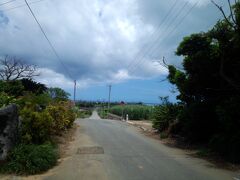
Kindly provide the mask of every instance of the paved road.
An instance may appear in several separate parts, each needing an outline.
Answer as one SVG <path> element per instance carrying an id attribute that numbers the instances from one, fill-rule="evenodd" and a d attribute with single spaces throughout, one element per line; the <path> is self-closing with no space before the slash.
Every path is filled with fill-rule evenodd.
<path id="1" fill-rule="evenodd" d="M 34 179 L 59 180 L 128 180 L 228 180 L 232 180 L 236 177 L 240 177 L 235 173 L 217 169 L 207 162 L 199 159 L 187 156 L 185 152 L 172 148 L 167 147 L 158 141 L 145 136 L 138 132 L 138 130 L 124 122 L 107 120 L 101 120 L 95 111 L 90 119 L 82 119 L 77 122 L 80 126 L 75 139 L 69 147 L 68 156 L 60 165 L 42 176 L 35 176 Z"/>

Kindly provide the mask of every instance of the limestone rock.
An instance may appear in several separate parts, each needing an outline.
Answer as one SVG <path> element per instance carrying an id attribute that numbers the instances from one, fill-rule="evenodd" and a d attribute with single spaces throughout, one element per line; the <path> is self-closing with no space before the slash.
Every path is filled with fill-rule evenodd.
<path id="1" fill-rule="evenodd" d="M 6 107 L 1 109 L 0 110 L 0 160 L 5 160 L 9 151 L 12 149 L 17 142 L 18 140 L 18 134 L 19 136 L 18 130 L 19 122 L 17 106 L 15 105 L 10 105 Z"/>

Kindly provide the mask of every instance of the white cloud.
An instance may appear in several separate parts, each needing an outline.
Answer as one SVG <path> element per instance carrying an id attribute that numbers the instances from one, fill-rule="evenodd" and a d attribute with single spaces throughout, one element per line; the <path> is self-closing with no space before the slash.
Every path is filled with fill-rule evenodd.
<path id="1" fill-rule="evenodd" d="M 146 53 L 147 47 L 154 42 L 154 38 L 150 38 L 150 34 L 154 31 L 164 15 L 166 14 L 174 0 L 169 1 L 149 0 L 74 0 L 69 1 L 47 0 L 31 5 L 32 8 L 65 65 L 74 78 L 78 80 L 83 88 L 90 85 L 108 82 L 120 82 L 134 78 L 149 78 L 165 74 L 167 70 L 153 64 L 151 60 L 161 56 L 160 54 L 172 47 L 172 44 L 160 43 L 158 48 L 152 53 Z M 39 66 L 43 72 L 39 80 L 51 86 L 68 87 L 72 83 L 64 69 L 51 50 L 26 6 L 10 11 L 4 11 L 11 6 L 0 7 L 3 11 L 0 22 L 0 43 L 1 55 L 8 54 L 24 58 L 30 62 Z M 209 2 L 206 0 L 201 0 L 199 5 L 204 5 Z M 22 3 L 16 0 L 11 7 L 14 7 Z M 164 30 L 163 28 L 158 31 L 158 35 L 164 35 Z M 7 23 L 3 24 L 1 20 L 5 18 L 9 19 Z M 187 0 L 191 3 L 195 3 L 198 0 Z M 140 52 L 140 56 L 136 55 Z M 143 61 L 143 63 L 138 62 Z"/>
<path id="2" fill-rule="evenodd" d="M 47 85 L 49 87 L 60 87 L 64 89 L 71 87 L 72 87 L 73 82 L 65 77 L 63 74 L 57 73 L 50 69 L 44 68 L 37 69 L 39 70 L 40 76 L 36 77 L 35 79 L 40 82 Z"/>

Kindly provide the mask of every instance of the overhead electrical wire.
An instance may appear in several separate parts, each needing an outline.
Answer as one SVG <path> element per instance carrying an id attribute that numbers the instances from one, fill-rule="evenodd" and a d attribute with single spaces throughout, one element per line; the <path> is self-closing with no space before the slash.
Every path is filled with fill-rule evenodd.
<path id="1" fill-rule="evenodd" d="M 178 27 L 183 23 L 186 18 L 197 5 L 199 2 L 199 1 L 195 3 L 187 12 L 182 18 L 174 27 L 173 29 L 172 27 L 172 30 L 168 32 L 168 33 L 162 41 L 169 38 L 171 34 L 172 34 L 177 30 L 177 26 Z M 160 45 L 159 43 L 155 49 L 156 51 Z M 152 53 L 151 55 L 153 55 Z M 153 52 L 154 54 L 154 51 Z"/>
<path id="2" fill-rule="evenodd" d="M 73 76 L 71 74 L 68 70 L 67 68 L 61 59 L 52 43 L 51 42 L 45 32 L 40 23 L 36 17 L 30 6 L 27 1 L 28 0 L 25 0 L 25 2 L 31 14 L 38 25 L 42 33 L 47 41 L 53 52 L 61 64 L 64 68 L 65 71 L 72 80 L 74 80 Z"/>
<path id="3" fill-rule="evenodd" d="M 159 31 L 160 31 L 162 26 L 166 21 L 171 14 L 174 9 L 176 6 L 178 2 L 178 0 L 176 0 L 172 5 L 167 13 L 157 27 L 150 36 L 150 39 L 151 37 L 153 42 L 154 40 L 154 36 L 158 35 Z M 142 53 L 146 53 L 149 49 L 149 46 L 148 48 L 142 47 L 132 61 L 128 64 L 127 69 L 129 75 L 130 73 L 129 74 L 130 70 L 134 64 L 135 62 L 136 64 L 138 60 Z M 120 77 L 119 78 L 120 80 Z"/>
<path id="4" fill-rule="evenodd" d="M 195 3 L 189 10 L 173 28 L 169 32 L 162 40 L 162 41 L 168 38 L 173 32 L 177 30 L 177 26 L 178 28 L 183 22 L 186 18 L 197 5 L 199 2 L 199 1 Z M 146 57 L 147 54 L 145 54 L 139 62 L 135 66 L 134 65 L 135 69 L 133 69 L 132 68 L 131 73 L 135 71 L 136 71 L 136 70 L 139 66 L 142 63 L 146 62 L 146 59 L 143 58 Z M 151 50 L 150 55 L 153 55 L 154 51 L 154 50 L 158 50 L 156 49 L 160 46 L 159 45 L 158 43 L 156 47 L 155 44 L 153 47 L 152 45 L 153 49 L 155 45 L 155 47 L 156 48 Z M 159 38 L 158 40 L 160 40 Z"/>
<path id="5" fill-rule="evenodd" d="M 3 3 L 0 3 L 0 6 L 2 6 L 6 4 L 12 3 L 13 2 L 17 0 L 9 0 L 11 1 L 7 1 Z"/>
<path id="6" fill-rule="evenodd" d="M 150 38 L 154 38 L 155 35 L 159 33 L 158 32 L 162 29 L 160 29 L 165 22 L 168 18 L 176 6 L 179 1 L 180 0 L 176 0 L 171 7 L 160 23 L 155 30 L 150 36 Z M 143 47 L 141 49 L 134 58 L 134 60 L 130 62 L 128 66 L 127 67 L 128 70 L 133 64 L 140 56 L 142 52 L 143 53 L 147 51 L 147 49 Z"/>
<path id="7" fill-rule="evenodd" d="M 171 35 L 172 34 L 177 30 L 177 26 L 178 27 L 183 23 L 186 18 L 192 11 L 197 5 L 199 2 L 199 1 L 195 3 L 187 12 L 183 17 L 178 23 L 179 24 L 176 24 L 174 28 L 170 31 L 169 32 L 163 40 L 164 40 L 168 39 Z M 159 44 L 158 47 L 160 46 Z"/>
<path id="8" fill-rule="evenodd" d="M 153 42 L 152 45 L 150 45 L 147 52 L 143 54 L 142 55 L 138 60 L 138 61 L 135 65 L 135 66 L 131 67 L 133 68 L 129 70 L 130 72 L 134 71 L 135 68 L 136 69 L 138 64 L 139 64 L 143 61 L 147 54 L 151 53 L 154 48 L 158 44 L 160 39 L 162 38 L 161 33 L 160 36 L 159 34 Z M 176 15 L 172 18 L 174 19 L 171 19 L 170 23 L 166 23 L 168 24 L 165 29 L 165 32 L 163 34 L 170 28 L 185 9 L 188 4 L 187 0 L 183 5 L 184 6 L 180 7 L 179 11 L 177 11 Z"/>
<path id="9" fill-rule="evenodd" d="M 17 5 L 19 6 L 12 7 L 5 9 L 4 9 L 0 11 L 5 12 L 20 8 L 27 6 L 26 4 L 21 4 L 23 5 Z M 29 5 L 32 4 L 38 3 L 42 1 L 45 1 L 43 0 L 36 0 L 38 1 L 34 1 L 28 2 Z M 15 1 L 17 0 L 13 0 Z"/>

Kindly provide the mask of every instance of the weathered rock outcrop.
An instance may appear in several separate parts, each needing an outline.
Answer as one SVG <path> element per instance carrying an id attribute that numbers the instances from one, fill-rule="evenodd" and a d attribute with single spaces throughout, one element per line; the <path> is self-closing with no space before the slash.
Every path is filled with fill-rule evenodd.
<path id="1" fill-rule="evenodd" d="M 18 138 L 18 128 L 19 122 L 17 106 L 15 105 L 10 105 L 6 107 L 1 109 L 0 110 L 0 160 L 5 160 L 7 156 L 8 153 L 17 142 Z"/>

